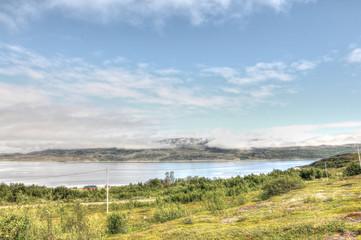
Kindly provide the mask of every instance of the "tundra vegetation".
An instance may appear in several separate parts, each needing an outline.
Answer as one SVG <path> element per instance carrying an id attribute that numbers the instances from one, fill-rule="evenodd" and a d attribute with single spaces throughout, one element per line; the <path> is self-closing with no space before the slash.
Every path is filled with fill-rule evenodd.
<path id="1" fill-rule="evenodd" d="M 268 174 L 241 176 L 225 179 L 209 179 L 197 176 L 177 179 L 174 172 L 166 173 L 164 179 L 152 179 L 144 183 L 132 184 L 125 186 L 114 186 L 109 189 L 110 196 L 109 215 L 106 214 L 106 189 L 85 190 L 62 187 L 50 188 L 42 186 L 27 186 L 20 184 L 0 184 L 0 239 L 361 239 L 361 178 L 357 155 L 346 154 L 324 159 L 300 169 L 290 169 L 285 171 L 275 170 Z M 327 174 L 325 167 L 325 161 L 327 165 Z"/>
<path id="2" fill-rule="evenodd" d="M 347 145 L 333 146 L 297 147 L 267 148 L 253 148 L 248 150 L 232 149 L 225 149 L 213 147 L 207 147 L 205 139 L 170 139 L 172 144 L 170 148 L 158 149 L 126 149 L 108 148 L 86 149 L 75 149 L 69 150 L 53 149 L 23 154 L 18 153 L 14 154 L 0 154 L 0 161 L 78 161 L 101 161 L 111 162 L 134 161 L 139 162 L 160 161 L 180 161 L 184 160 L 189 161 L 205 160 L 209 161 L 230 160 L 240 161 L 244 160 L 275 159 L 282 159 L 286 160 L 293 159 L 318 159 L 346 153 L 353 152 L 356 146 L 351 144 Z"/>

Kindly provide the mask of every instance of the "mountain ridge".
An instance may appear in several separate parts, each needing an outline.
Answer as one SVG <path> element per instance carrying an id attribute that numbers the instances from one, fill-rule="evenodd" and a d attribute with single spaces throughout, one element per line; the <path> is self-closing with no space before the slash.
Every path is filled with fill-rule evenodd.
<path id="1" fill-rule="evenodd" d="M 50 149 L 22 154 L 23 153 L 4 154 L 0 154 L 0 161 L 57 161 L 72 162 L 76 161 L 85 162 L 121 162 L 125 161 L 142 162 L 146 162 L 179 161 L 230 161 L 253 160 L 275 160 L 320 159 L 340 154 L 351 153 L 355 153 L 356 149 L 356 145 L 352 144 L 333 146 L 325 145 L 315 146 L 268 148 L 236 149 L 227 149 L 207 146 L 208 139 L 187 141 L 181 138 L 177 140 L 167 140 L 170 146 L 168 148 L 142 149 L 108 148 L 63 149 Z"/>

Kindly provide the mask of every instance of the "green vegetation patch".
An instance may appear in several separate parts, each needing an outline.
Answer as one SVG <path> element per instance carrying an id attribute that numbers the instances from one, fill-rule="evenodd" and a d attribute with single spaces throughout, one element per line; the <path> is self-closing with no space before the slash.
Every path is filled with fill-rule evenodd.
<path id="1" fill-rule="evenodd" d="M 361 174 L 361 167 L 359 162 L 353 162 L 349 164 L 346 168 L 343 173 L 346 176 L 352 176 L 356 175 Z"/>
<path id="2" fill-rule="evenodd" d="M 351 163 L 354 162 L 358 161 L 358 157 L 357 154 L 340 154 L 342 155 L 338 155 L 323 159 L 319 161 L 313 163 L 309 165 L 309 166 L 321 169 L 325 169 L 325 162 L 327 167 L 328 168 L 341 168 L 345 167 Z"/>
<path id="3" fill-rule="evenodd" d="M 305 187 L 304 183 L 300 177 L 286 176 L 282 176 L 278 178 L 270 181 L 264 185 L 262 195 L 261 193 L 261 198 L 263 199 L 267 199 L 273 196 L 280 195 L 288 192 L 292 190 L 299 189 Z"/>
<path id="4" fill-rule="evenodd" d="M 202 177 L 188 177 L 184 179 L 176 179 L 172 173 L 166 174 L 165 179 L 152 179 L 145 183 L 110 188 L 110 200 L 114 202 L 109 207 L 110 213 L 106 215 L 106 205 L 102 203 L 84 203 L 91 200 L 105 201 L 104 189 L 87 191 L 62 187 L 50 188 L 35 186 L 26 186 L 22 184 L 1 185 L 0 198 L 3 205 L 0 209 L 0 239 L 7 239 L 210 239 L 361 239 L 361 194 L 361 183 L 359 174 L 345 178 L 341 172 L 348 168 L 346 164 L 343 168 L 335 168 L 332 178 L 328 178 L 323 169 L 309 166 L 300 170 L 291 169 L 285 171 L 275 170 L 268 174 L 239 176 L 228 179 L 209 179 Z M 138 199 L 147 197 L 146 201 Z"/>

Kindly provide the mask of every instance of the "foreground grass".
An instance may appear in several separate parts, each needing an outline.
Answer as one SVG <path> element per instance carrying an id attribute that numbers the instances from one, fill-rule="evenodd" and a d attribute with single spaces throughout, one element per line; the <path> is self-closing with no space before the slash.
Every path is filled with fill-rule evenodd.
<path id="1" fill-rule="evenodd" d="M 257 193 L 253 192 L 246 196 L 252 201 L 247 204 L 218 211 L 207 211 L 202 203 L 185 205 L 190 214 L 183 218 L 163 223 L 152 223 L 152 215 L 155 211 L 155 207 L 140 208 L 124 211 L 130 218 L 130 224 L 133 226 L 130 233 L 107 236 L 111 239 L 236 239 L 361 239 L 361 175 L 345 179 L 315 180 L 306 182 L 306 187 L 283 195 L 271 198 L 266 201 L 260 201 Z"/>
<path id="2" fill-rule="evenodd" d="M 343 174 L 346 165 L 336 165 L 347 159 L 342 155 L 337 158 L 343 161 L 334 162 L 335 168 L 329 169 L 330 179 L 325 178 L 325 172 L 307 167 L 301 170 L 274 171 L 267 175 L 239 177 L 226 180 L 219 179 L 211 180 L 196 177 L 176 180 L 173 184 L 157 179 L 149 180 L 148 183 L 129 186 L 112 188 L 114 202 L 110 204 L 109 209 L 112 217 L 106 214 L 106 205 L 102 202 L 104 190 L 88 192 L 63 188 L 50 189 L 33 186 L 26 188 L 20 185 L 7 186 L 1 185 L 4 202 L 0 208 L 0 239 L 7 239 L 330 239 L 361 239 L 361 174 L 345 178 Z M 131 197 L 138 200 L 118 200 Z M 145 196 L 145 199 L 140 200 L 139 196 Z M 88 202 L 93 199 L 99 202 Z M 121 234 L 109 234 L 111 233 L 122 232 Z M 10 207 L 8 201 L 12 201 Z M 115 230 L 118 226 L 120 231 Z"/>
<path id="3" fill-rule="evenodd" d="M 128 233 L 111 235 L 106 233 L 106 205 L 76 205 L 75 209 L 73 205 L 55 202 L 45 205 L 34 205 L 17 209 L 9 208 L 0 209 L 0 213 L 4 214 L 14 211 L 26 211 L 36 220 L 36 224 L 43 233 L 36 236 L 43 236 L 42 239 L 70 239 L 79 239 L 73 237 L 72 231 L 84 231 L 82 239 L 361 239 L 361 175 L 340 179 L 321 179 L 309 181 L 305 181 L 306 187 L 302 189 L 294 190 L 288 193 L 270 198 L 264 201 L 260 199 L 261 191 L 251 191 L 241 198 L 247 197 L 249 201 L 245 204 L 239 202 L 240 196 L 232 197 L 226 197 L 226 208 L 221 210 L 210 209 L 204 201 L 180 205 L 186 212 L 184 217 L 161 223 L 154 218 L 155 214 L 164 203 L 129 201 L 125 203 L 114 203 L 110 205 L 110 212 L 116 212 L 125 213 L 129 220 Z M 59 215 L 59 212 L 68 213 L 72 211 L 75 217 L 65 214 L 69 218 L 63 221 L 64 215 Z M 74 227 L 66 223 L 71 220 Z M 63 229 L 69 228 L 68 233 Z M 87 223 L 83 225 L 85 218 Z M 83 219 L 78 219 L 79 215 Z"/>

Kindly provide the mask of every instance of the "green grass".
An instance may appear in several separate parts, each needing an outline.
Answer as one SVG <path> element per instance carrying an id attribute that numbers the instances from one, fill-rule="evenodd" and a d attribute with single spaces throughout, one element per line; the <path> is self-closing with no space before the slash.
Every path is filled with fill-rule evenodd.
<path id="1" fill-rule="evenodd" d="M 244 205 L 229 208 L 216 212 L 208 211 L 201 203 L 184 205 L 188 211 L 193 212 L 191 225 L 186 222 L 187 217 L 161 223 L 154 223 L 148 222 L 143 228 L 139 228 L 127 234 L 109 236 L 109 239 L 232 239 L 335 239 L 361 239 L 361 219 L 352 221 L 346 217 L 349 213 L 361 212 L 361 175 L 343 179 L 326 179 L 307 181 L 305 188 L 292 191 L 283 195 L 272 197 L 265 201 L 259 201 L 258 195 L 253 192 L 246 196 L 252 201 Z M 151 218 L 152 208 L 148 212 L 138 209 L 134 209 L 128 213 L 134 218 L 134 225 L 139 221 L 139 215 L 146 215 Z"/>
<path id="2" fill-rule="evenodd" d="M 154 203 L 143 206 L 135 204 L 113 204 L 111 211 L 126 214 L 128 221 L 128 234 L 105 234 L 106 222 L 105 205 L 83 206 L 85 217 L 91 226 L 103 230 L 103 235 L 98 235 L 98 238 L 111 239 L 337 239 L 361 239 L 361 219 L 356 218 L 352 219 L 347 218 L 348 214 L 361 212 L 361 175 L 340 179 L 321 179 L 309 181 L 305 181 L 305 188 L 293 190 L 282 195 L 274 196 L 264 201 L 260 201 L 261 190 L 245 193 L 246 197 L 249 201 L 245 204 L 236 206 L 234 201 L 237 197 L 225 197 L 225 201 L 228 207 L 220 210 L 211 210 L 204 201 L 181 204 L 183 213 L 174 218 L 161 220 L 154 218 L 161 207 Z M 73 211 L 71 204 L 55 204 L 28 207 L 27 214 L 32 214 L 36 221 L 33 227 L 42 226 L 43 236 L 46 236 L 47 217 L 44 213 L 44 209 L 50 211 L 53 232 L 65 239 L 70 239 L 72 229 L 67 232 L 61 232 L 61 212 Z M 15 209 L 5 208 L 0 210 L 0 214 L 7 214 Z M 88 234 L 84 229 L 84 236 L 96 236 L 91 230 Z M 24 209 L 19 208 L 15 211 L 20 214 Z"/>
<path id="3" fill-rule="evenodd" d="M 169 187 L 163 187 L 160 182 L 154 182 L 157 201 L 149 202 L 143 202 L 132 200 L 125 203 L 114 203 L 110 205 L 110 213 L 126 219 L 126 230 L 119 234 L 111 234 L 107 229 L 106 204 L 81 206 L 78 199 L 73 203 L 66 201 L 53 201 L 49 200 L 41 204 L 37 202 L 24 205 L 19 203 L 18 207 L 3 206 L 0 210 L 0 234 L 14 234 L 10 229 L 25 228 L 26 234 L 22 239 L 86 239 L 222 239 L 361 239 L 361 175 L 343 177 L 342 172 L 345 167 L 329 169 L 333 177 L 308 180 L 301 180 L 296 171 L 285 172 L 276 171 L 267 176 L 251 176 L 247 178 L 251 184 L 245 187 L 243 179 L 225 181 L 221 180 L 210 181 L 200 178 L 194 178 Z M 194 201 L 189 202 L 187 198 L 180 198 L 180 202 L 170 202 L 170 196 L 184 195 L 185 192 L 193 190 L 198 187 Z M 137 193 L 142 193 L 142 188 L 152 193 L 148 185 L 136 187 Z M 128 191 L 134 190 L 135 186 L 123 189 L 121 193 L 128 197 Z M 272 194 L 264 195 L 267 190 L 272 190 Z M 288 185 L 296 179 L 296 185 Z M 284 186 L 288 187 L 287 191 L 283 191 Z M 277 184 L 277 188 L 272 188 L 273 184 Z M 230 192 L 230 188 L 239 190 Z M 344 155 L 340 159 L 344 161 Z M 297 185 L 301 181 L 301 185 Z"/>

